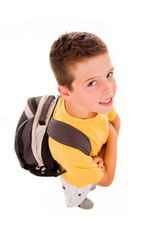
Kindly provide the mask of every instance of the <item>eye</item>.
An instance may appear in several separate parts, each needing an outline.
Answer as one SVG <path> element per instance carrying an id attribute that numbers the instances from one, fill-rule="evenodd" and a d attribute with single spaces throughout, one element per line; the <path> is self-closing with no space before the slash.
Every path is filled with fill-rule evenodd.
<path id="1" fill-rule="evenodd" d="M 109 72 L 107 75 L 107 78 L 112 77 L 114 73 L 113 72 Z"/>
<path id="2" fill-rule="evenodd" d="M 91 87 L 95 86 L 96 85 L 96 81 L 93 81 L 89 83 L 88 86 Z"/>

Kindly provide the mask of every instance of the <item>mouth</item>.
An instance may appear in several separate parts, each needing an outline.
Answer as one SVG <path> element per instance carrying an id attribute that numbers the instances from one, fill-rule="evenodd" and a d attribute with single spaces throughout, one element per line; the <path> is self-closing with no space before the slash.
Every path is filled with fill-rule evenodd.
<path id="1" fill-rule="evenodd" d="M 113 104 L 113 100 L 114 99 L 110 98 L 109 99 L 101 101 L 100 103 L 99 101 L 99 104 L 107 106 L 109 106 Z"/>

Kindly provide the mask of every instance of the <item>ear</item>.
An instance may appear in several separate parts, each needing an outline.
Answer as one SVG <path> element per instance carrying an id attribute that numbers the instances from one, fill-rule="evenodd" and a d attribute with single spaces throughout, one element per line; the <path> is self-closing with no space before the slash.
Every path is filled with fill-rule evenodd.
<path id="1" fill-rule="evenodd" d="M 58 91 L 65 100 L 70 101 L 71 99 L 71 93 L 67 87 L 60 85 L 59 85 L 57 89 Z"/>

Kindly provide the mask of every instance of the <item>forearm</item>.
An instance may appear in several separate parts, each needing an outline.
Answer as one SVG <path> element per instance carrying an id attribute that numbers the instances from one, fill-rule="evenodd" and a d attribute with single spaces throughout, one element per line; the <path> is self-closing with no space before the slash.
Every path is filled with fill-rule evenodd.
<path id="1" fill-rule="evenodd" d="M 98 155 L 100 157 L 104 160 L 105 153 L 106 149 L 106 144 L 104 144 L 101 150 Z"/>
<path id="2" fill-rule="evenodd" d="M 110 185 L 114 178 L 116 166 L 117 154 L 117 136 L 115 133 L 114 136 L 113 136 L 108 139 L 105 153 L 104 158 L 104 162 L 106 175 L 108 179 L 107 181 L 109 185 Z"/>
<path id="3" fill-rule="evenodd" d="M 115 130 L 111 124 L 110 125 L 110 130 L 109 137 L 107 143 L 103 160 L 104 166 L 105 168 L 103 172 L 104 172 L 103 178 L 102 178 L 100 182 L 97 183 L 97 185 L 106 187 L 110 185 L 112 182 L 114 178 L 116 165 L 117 153 L 117 134 Z M 95 157 L 98 158 L 100 157 Z"/>

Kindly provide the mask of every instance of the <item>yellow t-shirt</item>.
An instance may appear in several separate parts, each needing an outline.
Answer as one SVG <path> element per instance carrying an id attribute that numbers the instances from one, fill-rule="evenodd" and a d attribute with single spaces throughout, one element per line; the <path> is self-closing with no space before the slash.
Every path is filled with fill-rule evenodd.
<path id="1" fill-rule="evenodd" d="M 66 173 L 62 174 L 62 176 L 67 183 L 76 187 L 79 188 L 83 187 L 89 184 L 93 184 L 98 182 L 102 179 L 103 175 L 102 169 L 98 168 L 97 164 L 92 161 L 92 157 L 97 156 L 99 153 L 102 147 L 106 142 L 108 138 L 109 131 L 108 124 L 108 120 L 112 121 L 116 117 L 116 112 L 114 108 L 112 110 L 109 114 L 97 114 L 97 116 L 93 118 L 87 119 L 79 119 L 69 115 L 65 109 L 64 98 L 63 100 L 62 96 L 57 105 L 53 115 L 53 118 L 71 125 L 79 130 L 85 134 L 89 138 L 91 145 L 91 151 L 90 156 L 85 155 L 84 153 L 79 150 L 62 144 L 56 141 L 49 137 L 49 148 L 54 159 L 58 162 L 61 167 L 67 171 Z"/>

